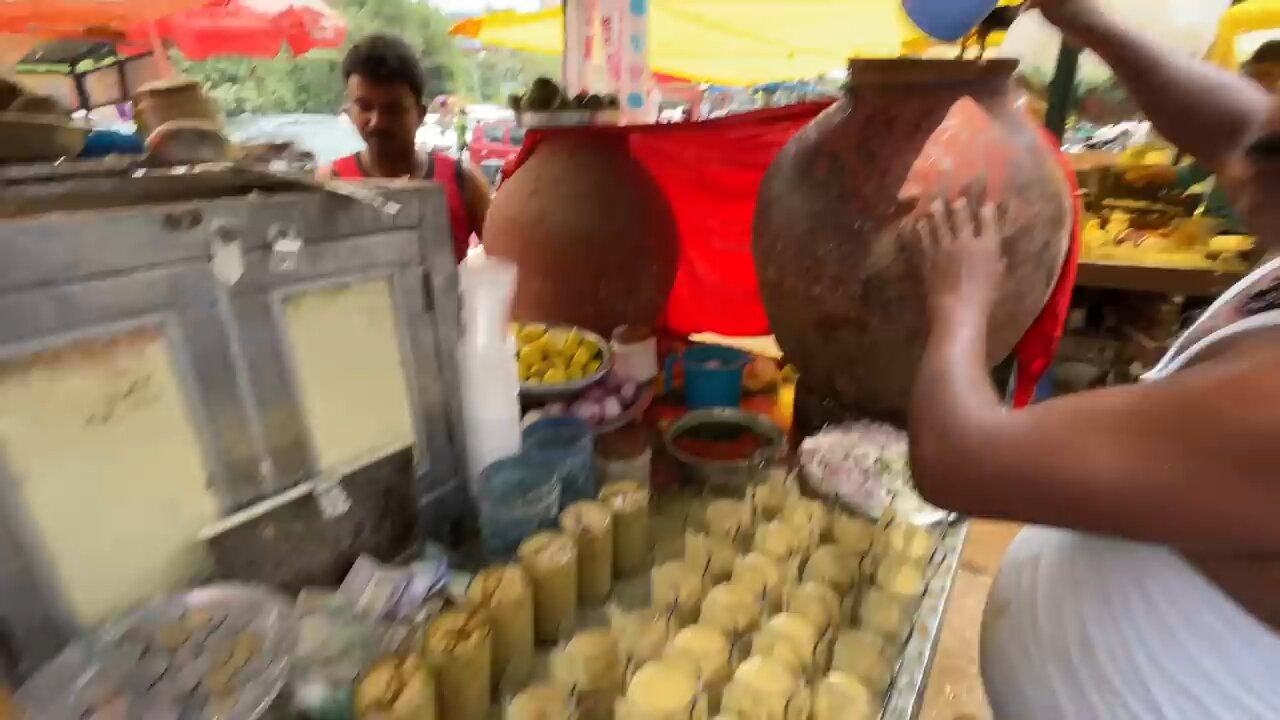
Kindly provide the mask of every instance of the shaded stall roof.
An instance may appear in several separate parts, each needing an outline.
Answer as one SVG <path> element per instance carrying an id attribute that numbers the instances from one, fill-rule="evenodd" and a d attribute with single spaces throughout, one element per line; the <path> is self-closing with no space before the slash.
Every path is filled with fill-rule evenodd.
<path id="1" fill-rule="evenodd" d="M 99 66 L 136 56 L 137 53 L 121 52 L 114 43 L 105 41 L 69 39 L 48 42 L 35 48 L 19 61 L 20 69 L 37 69 L 70 73 L 82 63 L 89 62 Z"/>

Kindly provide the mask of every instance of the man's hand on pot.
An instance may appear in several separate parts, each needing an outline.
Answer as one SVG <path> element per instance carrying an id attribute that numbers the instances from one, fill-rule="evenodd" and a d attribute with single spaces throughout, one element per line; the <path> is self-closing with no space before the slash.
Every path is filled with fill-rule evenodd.
<path id="1" fill-rule="evenodd" d="M 948 205 L 941 200 L 933 202 L 929 218 L 919 222 L 917 228 L 920 235 L 930 324 L 934 328 L 975 320 L 985 321 L 994 305 L 1005 270 L 1005 262 L 1001 249 L 1001 236 L 995 205 L 987 202 L 981 206 L 976 222 L 969 200 L 963 198 Z"/>

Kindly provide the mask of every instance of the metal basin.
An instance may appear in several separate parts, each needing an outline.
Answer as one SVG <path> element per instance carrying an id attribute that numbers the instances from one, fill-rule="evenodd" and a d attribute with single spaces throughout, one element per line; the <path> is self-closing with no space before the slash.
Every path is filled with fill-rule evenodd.
<path id="1" fill-rule="evenodd" d="M 785 434 L 769 417 L 736 409 L 719 408 L 692 411 L 670 425 L 663 437 L 668 452 L 680 462 L 685 475 L 690 481 L 702 484 L 709 493 L 737 496 L 755 482 L 761 470 L 782 456 L 785 450 Z M 724 426 L 738 426 L 759 436 L 764 442 L 763 446 L 749 457 L 735 460 L 713 460 L 689 454 L 676 446 L 675 440 L 686 433 L 711 425 Z"/>

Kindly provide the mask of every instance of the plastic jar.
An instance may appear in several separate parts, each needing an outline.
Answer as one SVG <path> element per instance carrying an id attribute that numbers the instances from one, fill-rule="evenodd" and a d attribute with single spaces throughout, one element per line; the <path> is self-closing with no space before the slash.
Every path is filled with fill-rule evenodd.
<path id="1" fill-rule="evenodd" d="M 474 609 L 449 610 L 436 617 L 427 628 L 425 642 L 424 655 L 436 681 L 439 716 L 451 720 L 488 720 L 491 705 L 492 631 L 482 611 Z"/>
<path id="2" fill-rule="evenodd" d="M 631 481 L 646 486 L 650 484 L 652 463 L 651 430 L 643 425 L 637 423 L 600 435 L 595 442 L 595 451 L 598 481 L 602 487 L 612 482 Z"/>
<path id="3" fill-rule="evenodd" d="M 802 579 L 806 582 L 820 582 L 829 586 L 840 596 L 848 595 L 854 588 L 858 573 L 858 564 L 860 557 L 851 555 L 835 544 L 819 546 L 810 556 L 805 565 Z"/>
<path id="4" fill-rule="evenodd" d="M 662 612 L 672 612 L 674 617 L 681 626 L 691 624 L 696 621 L 706 590 L 703 568 L 691 567 L 682 560 L 676 560 L 654 567 L 651 573 L 651 599 L 655 608 Z"/>
<path id="5" fill-rule="evenodd" d="M 578 548 L 578 586 L 580 603 L 589 606 L 599 605 L 607 599 L 612 589 L 614 554 L 614 543 L 612 513 L 605 504 L 592 500 L 583 500 L 570 505 L 561 515 L 560 524 L 563 532 L 576 540 Z"/>
<path id="6" fill-rule="evenodd" d="M 550 660 L 552 680 L 562 686 L 575 688 L 579 714 L 583 720 L 613 720 L 615 703 L 624 690 L 624 669 L 617 641 L 608 629 L 593 628 L 578 632 L 568 643 L 554 652 Z"/>
<path id="7" fill-rule="evenodd" d="M 533 585 L 535 638 L 543 643 L 556 643 L 574 626 L 576 621 L 578 593 L 578 556 L 576 544 L 572 538 L 557 531 L 544 531 L 532 536 L 519 546 L 518 554 L 521 564 Z"/>
<path id="8" fill-rule="evenodd" d="M 876 526 L 869 519 L 856 515 L 841 511 L 836 513 L 832 519 L 832 533 L 835 544 L 847 552 L 860 558 L 868 553 L 876 537 Z"/>
<path id="9" fill-rule="evenodd" d="M 635 482 L 619 482 L 608 485 L 601 490 L 600 501 L 611 509 L 614 519 L 614 573 L 619 578 L 631 577 L 642 572 L 651 565 L 652 551 L 649 522 L 649 509 L 650 493 L 648 487 Z"/>
<path id="10" fill-rule="evenodd" d="M 492 680 L 495 689 L 522 687 L 532 672 L 535 649 L 533 591 L 527 575 L 519 565 L 510 564 L 489 567 L 477 574 L 468 587 L 467 595 L 470 602 L 486 610 L 494 636 L 492 650 Z"/>
<path id="11" fill-rule="evenodd" d="M 870 690 L 855 676 L 839 672 L 832 672 L 817 684 L 814 703 L 813 720 L 869 720 L 877 714 L 879 703 L 873 698 Z"/>
<path id="12" fill-rule="evenodd" d="M 724 539 L 689 530 L 686 535 L 684 560 L 692 567 L 702 568 L 709 584 L 716 584 L 728 580 L 732 574 L 733 566 L 737 556 L 737 549 L 731 542 Z"/>
<path id="13" fill-rule="evenodd" d="M 733 670 L 732 646 L 729 637 L 721 630 L 707 625 L 695 624 L 680 631 L 672 640 L 667 650 L 668 654 L 678 654 L 690 657 L 696 662 L 699 672 L 699 679 L 706 693 L 712 709 L 719 708 L 723 690 L 731 678 Z"/>
<path id="14" fill-rule="evenodd" d="M 705 511 L 706 526 L 708 535 L 734 543 L 737 547 L 742 548 L 749 543 L 753 526 L 753 518 L 750 504 L 746 501 L 722 498 L 710 501 Z"/>
<path id="15" fill-rule="evenodd" d="M 505 720 L 576 720 L 577 714 L 572 711 L 573 701 L 566 689 L 552 684 L 530 686 L 515 696 L 507 707 Z"/>
<path id="16" fill-rule="evenodd" d="M 780 613 L 771 617 L 756 634 L 752 643 L 752 654 L 771 658 L 786 665 L 802 676 L 808 676 L 817 661 L 820 633 L 806 617 L 795 613 Z"/>
<path id="17" fill-rule="evenodd" d="M 876 700 L 880 699 L 887 688 L 892 672 L 893 653 L 888 642 L 878 634 L 863 629 L 842 631 L 836 639 L 832 665 L 833 672 L 847 673 L 859 679 L 869 689 Z"/>
<path id="18" fill-rule="evenodd" d="M 667 658 L 648 663 L 638 671 L 628 687 L 626 696 L 618 704 L 618 720 L 687 720 L 691 718 L 706 717 L 705 699 L 702 694 L 697 671 L 693 664 L 683 662 L 676 658 Z"/>
<path id="19" fill-rule="evenodd" d="M 811 702 L 809 694 L 801 678 L 785 665 L 767 657 L 754 656 L 745 661 L 736 671 L 733 679 L 725 690 L 721 712 L 743 720 L 790 720 L 809 717 Z"/>
<path id="20" fill-rule="evenodd" d="M 741 584 L 723 583 L 712 588 L 707 594 L 702 605 L 699 623 L 719 629 L 735 639 L 754 631 L 758 628 L 763 612 L 764 597 Z"/>

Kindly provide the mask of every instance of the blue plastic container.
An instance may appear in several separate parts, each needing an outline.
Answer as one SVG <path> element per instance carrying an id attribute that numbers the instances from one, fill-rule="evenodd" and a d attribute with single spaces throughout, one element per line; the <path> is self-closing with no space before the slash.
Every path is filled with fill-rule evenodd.
<path id="1" fill-rule="evenodd" d="M 955 42 L 964 38 L 998 6 L 998 0 L 903 0 L 903 5 L 909 17 L 922 31 L 936 39 L 947 42 Z"/>
<path id="2" fill-rule="evenodd" d="M 594 437 L 589 425 L 578 418 L 567 416 L 541 418 L 525 429 L 522 435 L 522 450 L 520 456 L 525 462 L 544 464 L 553 467 L 560 481 L 560 504 L 562 508 L 580 500 L 594 499 L 597 494 L 594 463 Z"/>
<path id="3" fill-rule="evenodd" d="M 744 371 L 751 359 L 750 354 L 731 348 L 712 345 L 693 345 L 678 355 L 669 356 L 666 365 L 666 391 L 670 392 L 674 367 L 677 362 L 683 365 L 686 407 L 693 410 L 723 407 L 738 407 L 741 401 Z"/>
<path id="4" fill-rule="evenodd" d="M 479 486 L 482 490 L 478 502 L 478 507 L 482 539 L 486 554 L 491 560 L 498 561 L 512 557 L 523 540 L 537 531 L 555 527 L 560 513 L 561 483 L 555 464 L 518 455 L 493 462 L 480 474 Z"/>

